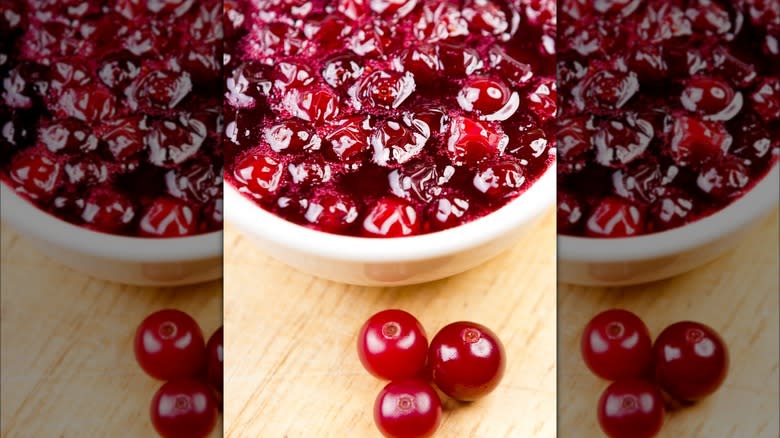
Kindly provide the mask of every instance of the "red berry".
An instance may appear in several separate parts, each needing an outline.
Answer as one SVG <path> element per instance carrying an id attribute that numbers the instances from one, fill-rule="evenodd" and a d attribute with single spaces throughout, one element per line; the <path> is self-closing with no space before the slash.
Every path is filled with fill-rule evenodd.
<path id="1" fill-rule="evenodd" d="M 609 385 L 602 394 L 598 403 L 598 418 L 602 431 L 611 438 L 650 438 L 656 436 L 660 430 L 664 421 L 665 409 L 661 393 L 654 384 L 640 380 L 620 380 Z"/>
<path id="2" fill-rule="evenodd" d="M 501 111 L 501 115 L 495 120 L 504 120 L 508 118 L 516 111 L 519 106 L 519 99 L 516 93 L 513 93 L 506 84 L 498 80 L 482 77 L 468 79 L 456 98 L 460 107 L 466 111 L 478 111 L 484 114 L 492 114 Z M 509 101 L 511 99 L 515 100 L 513 104 Z M 509 108 L 505 108 L 508 104 Z"/>
<path id="3" fill-rule="evenodd" d="M 506 364 L 505 350 L 497 335 L 485 326 L 476 323 L 463 321 L 449 324 L 440 330 L 432 340 L 429 348 L 428 365 L 431 369 L 432 379 L 436 386 L 449 396 L 459 401 L 473 401 L 486 395 L 496 388 L 503 376 Z"/>
<path id="4" fill-rule="evenodd" d="M 611 309 L 598 314 L 585 327 L 581 340 L 581 353 L 586 364 L 593 373 L 602 378 L 609 380 L 618 380 L 647 377 L 647 372 L 651 370 L 652 343 L 648 329 L 640 318 L 631 312 L 620 309 Z"/>
<path id="5" fill-rule="evenodd" d="M 211 335 L 206 346 L 206 363 L 208 383 L 215 391 L 221 394 L 223 391 L 223 377 L 224 359 L 223 336 L 223 327 L 221 327 Z"/>
<path id="6" fill-rule="evenodd" d="M 197 230 L 197 224 L 195 214 L 191 207 L 181 201 L 174 198 L 164 197 L 160 197 L 153 202 L 146 210 L 139 222 L 139 235 L 147 237 L 179 237 L 194 234 Z"/>
<path id="7" fill-rule="evenodd" d="M 390 380 L 417 377 L 424 368 L 427 354 L 428 342 L 424 328 L 414 316 L 402 310 L 394 309 L 377 312 L 367 320 L 360 329 L 357 342 L 358 355 L 361 362 L 368 372 L 379 378 Z"/>
<path id="8" fill-rule="evenodd" d="M 273 194 L 279 189 L 280 183 L 284 175 L 284 167 L 282 163 L 269 156 L 253 154 L 248 154 L 236 163 L 234 169 L 234 177 L 240 185 L 239 190 L 241 192 L 257 198 L 261 198 Z"/>
<path id="9" fill-rule="evenodd" d="M 110 189 L 102 188 L 95 188 L 89 195 L 86 200 L 81 216 L 86 224 L 101 231 L 110 232 L 118 232 L 126 229 L 135 217 L 136 211 L 132 201 L 125 195 Z"/>
<path id="10" fill-rule="evenodd" d="M 727 152 L 732 142 L 732 138 L 723 125 L 719 123 L 701 121 L 694 118 L 684 116 L 676 118 L 672 130 L 672 137 L 669 144 L 669 153 L 673 160 L 681 166 L 695 166 L 708 160 L 719 157 Z"/>
<path id="11" fill-rule="evenodd" d="M 421 153 L 431 135 L 430 128 L 426 123 L 421 120 L 410 117 L 404 117 L 402 121 L 392 120 L 387 120 L 376 128 L 370 137 L 370 142 L 373 149 L 373 162 L 381 166 L 386 167 L 396 164 L 403 164 L 411 160 Z"/>
<path id="12" fill-rule="evenodd" d="M 354 201 L 348 195 L 342 194 L 322 194 L 309 202 L 306 212 L 304 214 L 307 221 L 324 231 L 335 232 L 346 229 L 356 222 L 358 215 L 357 207 Z"/>
<path id="13" fill-rule="evenodd" d="M 723 121 L 730 120 L 741 110 L 743 101 L 741 93 L 736 93 L 726 82 L 707 78 L 698 78 L 688 81 L 680 99 L 683 106 L 688 110 L 692 112 L 700 112 L 706 115 L 705 119 Z"/>
<path id="14" fill-rule="evenodd" d="M 46 200 L 52 197 L 61 184 L 62 180 L 62 167 L 53 155 L 41 151 L 37 152 L 29 149 L 15 156 L 11 164 L 9 172 L 11 179 L 16 185 L 16 190 L 26 195 L 33 200 Z"/>
<path id="15" fill-rule="evenodd" d="M 673 324 L 662 331 L 658 336 L 654 344 L 653 349 L 656 380 L 662 389 L 674 398 L 684 401 L 695 401 L 710 395 L 720 387 L 727 375 L 729 364 L 728 350 L 722 338 L 712 328 L 697 322 L 684 321 Z"/>
<path id="16" fill-rule="evenodd" d="M 477 172 L 473 179 L 473 185 L 477 190 L 491 198 L 505 198 L 514 196 L 523 188 L 526 180 L 523 168 L 518 164 L 513 161 L 507 160 L 503 160 L 496 163 L 481 163 L 478 167 Z"/>
<path id="17" fill-rule="evenodd" d="M 378 200 L 368 212 L 363 223 L 363 234 L 368 237 L 400 237 L 418 234 L 420 230 L 420 221 L 419 214 L 415 208 L 407 201 L 396 198 L 387 197 Z"/>
<path id="18" fill-rule="evenodd" d="M 205 342 L 200 328 L 194 319 L 182 311 L 171 309 L 164 309 L 149 315 L 139 326 L 135 334 L 134 346 L 136 359 L 143 370 L 152 377 L 161 380 L 167 380 L 193 377 L 203 371 L 206 357 Z"/>
<path id="19" fill-rule="evenodd" d="M 155 394 L 152 400 L 150 412 L 153 426 L 159 435 L 164 438 L 204 438 L 210 435 L 216 425 L 218 413 L 216 403 L 209 387 L 199 381 L 186 379 L 176 379 L 162 385 Z"/>
<path id="20" fill-rule="evenodd" d="M 454 165 L 475 164 L 502 153 L 508 144 L 509 140 L 507 136 L 499 130 L 486 123 L 462 116 L 456 116 L 451 120 L 449 135 L 447 142 L 447 153 Z"/>
<path id="21" fill-rule="evenodd" d="M 593 209 L 586 223 L 586 229 L 585 234 L 590 237 L 626 237 L 641 234 L 644 230 L 645 223 L 643 212 L 636 206 L 628 202 L 615 197 L 608 197 L 601 200 L 599 204 Z"/>
<path id="22" fill-rule="evenodd" d="M 441 402 L 437 393 L 429 384 L 421 380 L 409 379 L 393 381 L 387 384 L 378 395 L 374 407 L 374 417 L 375 423 L 382 434 L 387 438 L 423 438 L 432 436 L 440 424 L 442 411 Z"/>

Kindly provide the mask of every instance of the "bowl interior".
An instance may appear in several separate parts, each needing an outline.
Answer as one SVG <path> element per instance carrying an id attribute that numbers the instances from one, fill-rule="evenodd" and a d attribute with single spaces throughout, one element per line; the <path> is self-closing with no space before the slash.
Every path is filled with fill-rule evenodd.
<path id="1" fill-rule="evenodd" d="M 2 219 L 18 231 L 35 237 L 42 241 L 88 255 L 119 260 L 146 262 L 170 262 L 213 258 L 221 256 L 223 247 L 221 230 L 200 235 L 177 238 L 145 238 L 114 235 L 94 231 L 71 224 L 44 211 L 19 195 L 5 183 L 0 183 L 0 196 L 2 200 L 2 208 L 0 212 Z"/>
<path id="2" fill-rule="evenodd" d="M 723 236 L 729 235 L 751 223 L 755 219 L 766 214 L 777 205 L 780 189 L 780 166 L 776 162 L 774 167 L 750 190 L 727 207 L 697 221 L 666 231 L 634 237 L 622 238 L 593 238 L 558 235 L 559 258 L 567 260 L 589 262 L 608 262 L 631 261 L 668 256 L 709 243 Z"/>
<path id="3" fill-rule="evenodd" d="M 314 230 L 287 221 L 263 209 L 241 194 L 229 184 L 225 183 L 225 210 L 227 219 L 265 239 L 279 245 L 305 253 L 314 253 L 327 258 L 349 261 L 380 262 L 427 259 L 451 254 L 474 247 L 508 233 L 534 218 L 554 203 L 556 180 L 556 167 L 553 163 L 539 179 L 517 198 L 490 214 L 455 228 L 428 234 L 397 238 L 369 238 L 337 235 Z"/>

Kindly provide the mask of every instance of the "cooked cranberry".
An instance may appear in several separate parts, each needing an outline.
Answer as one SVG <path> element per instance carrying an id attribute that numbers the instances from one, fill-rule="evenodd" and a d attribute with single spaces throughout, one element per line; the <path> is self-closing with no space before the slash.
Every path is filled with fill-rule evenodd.
<path id="1" fill-rule="evenodd" d="M 410 379 L 394 381 L 387 384 L 378 395 L 374 405 L 374 421 L 381 433 L 387 438 L 424 438 L 433 436 L 440 423 L 442 411 L 441 402 L 437 393 L 429 384 L 421 380 Z"/>
<path id="2" fill-rule="evenodd" d="M 619 168 L 635 160 L 644 154 L 654 135 L 654 130 L 652 124 L 633 113 L 629 113 L 621 120 L 611 120 L 602 122 L 593 134 L 592 140 L 595 150 L 595 161 L 604 166 Z"/>
<path id="3" fill-rule="evenodd" d="M 629 58 L 628 61 L 630 67 L 637 75 L 641 81 L 657 81 L 665 78 L 668 72 L 668 68 L 663 53 L 663 47 L 649 45 L 636 48 Z"/>
<path id="4" fill-rule="evenodd" d="M 695 202 L 693 197 L 678 190 L 670 191 L 668 190 L 655 201 L 650 210 L 650 214 L 656 224 L 661 230 L 668 229 L 680 226 L 690 221 L 694 212 Z"/>
<path id="5" fill-rule="evenodd" d="M 326 83 L 335 88 L 343 87 L 349 85 L 361 76 L 364 68 L 359 62 L 358 58 L 350 55 L 342 55 L 329 59 L 324 65 L 321 74 Z"/>
<path id="6" fill-rule="evenodd" d="M 149 162 L 161 167 L 172 167 L 180 164 L 194 156 L 199 150 L 205 139 L 207 132 L 207 126 L 199 120 L 182 115 L 177 121 L 169 120 L 158 122 L 150 128 L 145 140 L 149 151 Z"/>
<path id="7" fill-rule="evenodd" d="M 699 189 L 708 194 L 715 197 L 729 197 L 738 195 L 741 191 L 749 182 L 749 170 L 737 159 L 731 159 L 709 162 L 701 167 L 696 182 Z"/>
<path id="8" fill-rule="evenodd" d="M 98 144 L 97 138 L 94 136 L 88 126 L 76 119 L 66 119 L 59 122 L 53 123 L 41 128 L 38 135 L 39 140 L 52 152 L 56 152 L 61 151 L 69 153 L 76 153 L 80 152 L 85 153 L 93 151 L 97 148 Z"/>
<path id="9" fill-rule="evenodd" d="M 729 355 L 724 341 L 711 327 L 695 322 L 685 321 L 673 324 L 662 331 L 658 336 L 654 345 L 655 378 L 663 390 L 676 399 L 684 401 L 694 401 L 705 397 L 717 390 L 726 378 L 729 364 Z"/>
<path id="10" fill-rule="evenodd" d="M 502 49 L 498 47 L 492 47 L 489 53 L 490 64 L 503 78 L 507 79 L 517 86 L 524 86 L 530 81 L 533 76 L 533 70 L 531 65 L 518 61 L 508 54 Z"/>
<path id="11" fill-rule="evenodd" d="M 396 15 L 396 17 L 402 17 L 411 11 L 417 3 L 417 0 L 374 0 L 368 3 L 372 11 L 379 14 L 392 15 Z"/>
<path id="12" fill-rule="evenodd" d="M 436 46 L 431 44 L 422 44 L 410 48 L 402 54 L 401 61 L 403 67 L 414 75 L 415 83 L 422 84 L 429 84 L 434 82 L 442 72 L 444 68 Z"/>
<path id="13" fill-rule="evenodd" d="M 184 201 L 204 203 L 219 196 L 221 192 L 222 178 L 222 174 L 221 169 L 215 169 L 207 163 L 194 161 L 189 163 L 178 169 L 172 169 L 167 172 L 165 176 L 166 188 L 168 194 Z"/>
<path id="14" fill-rule="evenodd" d="M 264 139 L 275 152 L 300 152 L 306 150 L 315 150 L 320 148 L 321 140 L 310 126 L 303 122 L 295 120 L 288 120 L 264 130 Z"/>
<path id="15" fill-rule="evenodd" d="M 508 137 L 497 129 L 486 123 L 462 116 L 452 118 L 450 125 L 449 137 L 447 141 L 447 152 L 454 165 L 474 164 L 502 153 L 506 147 L 509 141 Z"/>
<path id="16" fill-rule="evenodd" d="M 736 93 L 729 85 L 722 81 L 705 78 L 698 78 L 689 80 L 681 96 L 681 103 L 688 110 L 694 112 L 700 111 L 704 114 L 706 119 L 723 121 L 732 119 L 741 109 L 742 105 L 742 97 L 741 93 Z"/>
<path id="17" fill-rule="evenodd" d="M 427 213 L 427 226 L 433 231 L 438 231 L 454 227 L 463 224 L 470 206 L 467 200 L 457 197 L 450 198 L 441 198 L 429 205 Z"/>
<path id="18" fill-rule="evenodd" d="M 402 104 L 415 90 L 415 83 L 414 78 L 410 73 L 403 74 L 390 71 L 375 71 L 367 76 L 356 85 L 350 92 L 356 100 L 355 103 L 358 108 L 362 106 L 392 108 L 396 108 Z"/>
<path id="19" fill-rule="evenodd" d="M 645 224 L 643 213 L 639 208 L 627 201 L 622 200 L 618 198 L 603 198 L 592 211 L 586 222 L 585 234 L 591 237 L 625 237 L 643 233 Z"/>
<path id="20" fill-rule="evenodd" d="M 368 22 L 361 28 L 354 31 L 352 36 L 349 41 L 348 46 L 354 53 L 360 56 L 371 57 L 378 57 L 388 51 L 400 29 L 393 30 L 388 24 L 378 20 Z"/>
<path id="21" fill-rule="evenodd" d="M 411 314 L 402 310 L 391 309 L 379 312 L 371 316 L 362 326 L 358 335 L 357 347 L 359 359 L 368 372 L 377 377 L 389 380 L 417 377 L 425 365 L 428 346 L 428 342 L 425 331 L 419 321 Z"/>
<path id="22" fill-rule="evenodd" d="M 620 380 L 609 385 L 602 394 L 598 403 L 598 419 L 602 431 L 611 438 L 652 438 L 658 434 L 664 422 L 665 410 L 663 399 L 660 392 L 654 384 L 641 380 Z"/>
<path id="23" fill-rule="evenodd" d="M 285 95 L 284 102 L 285 107 L 296 117 L 309 122 L 320 123 L 333 119 L 339 114 L 339 98 L 331 89 L 324 87 L 311 87 L 300 90 L 296 89 L 291 90 Z"/>
<path id="24" fill-rule="evenodd" d="M 576 172 L 583 169 L 589 160 L 589 154 L 591 150 L 591 138 L 593 129 L 591 119 L 586 116 L 578 116 L 570 118 L 563 118 L 558 120 L 557 145 L 557 150 L 559 161 L 559 171 L 563 173 L 569 173 Z"/>
<path id="25" fill-rule="evenodd" d="M 494 390 L 502 379 L 506 365 L 506 357 L 503 345 L 494 332 L 480 324 L 462 321 L 449 324 L 441 329 L 431 341 L 428 359 L 428 363 L 432 373 L 432 380 L 440 390 L 454 399 L 464 401 L 472 401 L 483 397 Z"/>
<path id="26" fill-rule="evenodd" d="M 402 121 L 388 120 L 377 127 L 371 135 L 370 142 L 373 149 L 373 162 L 381 166 L 387 166 L 395 163 L 402 164 L 408 162 L 420 153 L 430 136 L 430 129 L 425 122 L 409 117 L 404 117 Z"/>
<path id="27" fill-rule="evenodd" d="M 96 130 L 102 141 L 106 143 L 111 154 L 119 161 L 123 161 L 136 155 L 142 151 L 146 146 L 145 141 L 146 131 L 148 127 L 146 123 L 146 118 L 142 116 L 129 116 L 103 122 Z"/>
<path id="28" fill-rule="evenodd" d="M 353 162 L 360 159 L 360 155 L 368 149 L 369 139 L 369 131 L 371 127 L 369 118 L 363 117 L 354 117 L 331 123 L 334 128 L 326 137 L 329 147 L 325 150 L 332 151 L 333 155 L 345 163 Z"/>
<path id="29" fill-rule="evenodd" d="M 195 213 L 191 207 L 178 200 L 171 198 L 162 197 L 157 199 L 149 206 L 141 217 L 139 223 L 139 231 L 142 236 L 149 237 L 177 237 L 195 234 L 197 225 Z"/>
<path id="30" fill-rule="evenodd" d="M 403 169 L 397 169 L 392 171 L 388 176 L 388 180 L 391 192 L 398 197 L 409 199 L 417 199 L 426 203 L 442 193 L 444 187 L 450 180 L 456 172 L 455 168 L 451 166 L 440 167 L 424 163 L 418 163 Z"/>
<path id="31" fill-rule="evenodd" d="M 458 95 L 457 99 L 460 106 L 467 111 L 477 111 L 488 115 L 485 119 L 492 120 L 504 120 L 510 117 L 519 107 L 519 98 L 517 94 L 510 91 L 508 87 L 500 81 L 487 78 L 473 78 L 468 80 Z"/>
<path id="32" fill-rule="evenodd" d="M 81 216 L 85 224 L 98 230 L 109 232 L 115 232 L 120 231 L 128 227 L 135 217 L 136 210 L 131 200 L 126 196 L 118 192 L 107 189 L 94 189 L 86 199 Z"/>
<path id="33" fill-rule="evenodd" d="M 609 380 L 620 380 L 634 378 L 646 377 L 651 368 L 651 359 L 652 343 L 649 332 L 643 321 L 636 315 L 628 311 L 620 309 L 611 309 L 597 314 L 586 326 L 581 337 L 581 354 L 588 368 L 599 377 Z"/>
<path id="34" fill-rule="evenodd" d="M 738 118 L 731 121 L 728 128 L 733 137 L 733 144 L 730 149 L 731 153 L 746 160 L 749 165 L 759 165 L 767 156 L 773 148 L 778 148 L 777 140 L 774 141 L 775 145 L 773 147 L 773 140 L 765 123 L 756 115 L 751 113 L 747 113 Z"/>
<path id="35" fill-rule="evenodd" d="M 186 98 L 191 91 L 193 86 L 189 73 L 185 72 L 176 72 L 168 70 L 150 70 L 141 74 L 135 81 L 128 92 L 129 94 L 128 104 L 133 111 L 139 108 L 147 108 L 169 110 L 177 106 L 182 100 Z"/>
<path id="36" fill-rule="evenodd" d="M 577 229 L 580 225 L 587 212 L 584 203 L 574 195 L 562 191 L 558 193 L 557 206 L 557 227 L 563 231 L 571 231 Z"/>
<path id="37" fill-rule="evenodd" d="M 303 161 L 290 163 L 287 168 L 292 183 L 303 186 L 318 185 L 330 181 L 333 176 L 331 166 L 318 158 L 313 158 Z"/>
<path id="38" fill-rule="evenodd" d="M 445 74 L 456 76 L 468 76 L 480 70 L 484 67 L 484 63 L 479 54 L 476 50 L 459 45 L 443 44 L 439 44 L 439 51 L 444 68 Z"/>
<path id="39" fill-rule="evenodd" d="M 722 156 L 729 148 L 733 140 L 722 124 L 714 122 L 707 122 L 684 116 L 675 119 L 671 139 L 669 145 L 669 153 L 676 163 L 682 166 L 696 165 L 712 158 Z"/>
<path id="40" fill-rule="evenodd" d="M 635 203 L 652 203 L 660 196 L 664 194 L 668 185 L 672 182 L 680 170 L 674 166 L 665 168 L 657 163 L 650 161 L 646 161 L 614 171 L 612 180 L 614 192 L 621 197 Z"/>
<path id="41" fill-rule="evenodd" d="M 136 330 L 134 343 L 135 349 L 135 356 L 142 369 L 151 376 L 160 380 L 168 380 L 195 376 L 202 370 L 205 363 L 205 342 L 200 328 L 195 320 L 190 316 L 182 311 L 171 309 L 164 309 L 156 312 L 145 318 Z"/>
<path id="42" fill-rule="evenodd" d="M 206 345 L 206 362 L 208 382 L 214 390 L 220 394 L 223 392 L 223 377 L 224 359 L 223 336 L 223 328 L 221 325 L 210 337 Z"/>
<path id="43" fill-rule="evenodd" d="M 57 93 L 59 93 L 70 87 L 79 87 L 87 85 L 91 80 L 91 75 L 86 66 L 64 61 L 60 61 L 53 64 L 51 69 L 50 78 L 51 89 Z"/>
<path id="44" fill-rule="evenodd" d="M 205 438 L 210 435 L 217 423 L 217 405 L 209 387 L 205 384 L 196 380 L 184 379 L 170 380 L 162 385 L 155 394 L 151 403 L 151 420 L 156 431 L 162 438 Z"/>
<path id="45" fill-rule="evenodd" d="M 500 3 L 495 3 L 489 0 L 468 0 L 465 5 L 462 14 L 469 23 L 470 28 L 475 29 L 490 34 L 498 35 L 508 30 L 510 23 L 506 13 L 499 7 Z"/>
<path id="46" fill-rule="evenodd" d="M 105 120 L 111 118 L 116 114 L 117 108 L 116 100 L 112 93 L 104 87 L 92 84 L 94 85 L 81 88 L 70 88 L 63 91 L 58 103 L 58 112 L 65 116 L 72 117 L 84 121 L 92 121 Z"/>
<path id="47" fill-rule="evenodd" d="M 283 91 L 292 88 L 300 89 L 310 84 L 314 81 L 314 75 L 312 71 L 309 67 L 299 63 L 291 62 L 281 62 L 275 66 L 273 72 L 274 86 L 278 89 Z"/>
<path id="48" fill-rule="evenodd" d="M 56 158 L 50 154 L 27 149 L 14 157 L 10 167 L 9 174 L 11 179 L 15 185 L 16 190 L 34 200 L 47 200 L 51 198 L 62 183 L 62 166 Z"/>
<path id="49" fill-rule="evenodd" d="M 323 194 L 310 201 L 304 214 L 307 221 L 314 225 L 320 230 L 332 232 L 337 232 L 349 227 L 356 222 L 358 215 L 357 207 L 354 201 L 346 195 L 336 194 Z"/>
<path id="50" fill-rule="evenodd" d="M 525 173 L 520 165 L 512 161 L 507 160 L 503 160 L 496 163 L 487 162 L 480 164 L 473 180 L 474 187 L 480 192 L 491 198 L 503 198 L 510 197 L 523 188 L 526 180 Z"/>
<path id="51" fill-rule="evenodd" d="M 445 1 L 427 2 L 423 5 L 421 14 L 414 27 L 414 32 L 419 40 L 433 42 L 460 38 L 468 35 L 468 23 L 457 6 Z"/>
<path id="52" fill-rule="evenodd" d="M 599 69 L 588 74 L 572 91 L 573 99 L 579 110 L 598 108 L 609 109 L 618 109 L 624 106 L 639 90 L 639 83 L 635 73 L 631 72 L 625 73 L 617 71 L 603 70 Z"/>
<path id="53" fill-rule="evenodd" d="M 526 96 L 526 103 L 540 121 L 545 121 L 555 116 L 556 110 L 557 89 L 555 82 L 551 80 L 544 80 L 539 82 L 537 86 Z"/>
<path id="54" fill-rule="evenodd" d="M 284 167 L 282 163 L 270 157 L 252 154 L 249 154 L 235 164 L 234 175 L 233 175 L 242 186 L 239 190 L 252 196 L 260 198 L 267 196 L 277 191 L 284 174 Z"/>
<path id="55" fill-rule="evenodd" d="M 400 237 L 418 234 L 420 230 L 420 221 L 419 214 L 413 206 L 405 201 L 398 199 L 389 197 L 378 200 L 367 213 L 363 222 L 363 234 L 369 237 Z"/>
<path id="56" fill-rule="evenodd" d="M 92 186 L 101 184 L 109 180 L 109 171 L 108 166 L 93 154 L 77 157 L 72 159 L 68 162 L 63 167 L 68 183 L 75 187 Z"/>
<path id="57" fill-rule="evenodd" d="M 771 122 L 780 119 L 780 78 L 768 78 L 758 84 L 755 90 L 750 96 L 753 108 L 766 122 Z"/>

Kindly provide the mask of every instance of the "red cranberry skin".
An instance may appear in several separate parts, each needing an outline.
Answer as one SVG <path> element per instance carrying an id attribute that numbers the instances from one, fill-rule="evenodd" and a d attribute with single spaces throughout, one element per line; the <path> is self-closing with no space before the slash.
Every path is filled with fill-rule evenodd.
<path id="1" fill-rule="evenodd" d="M 483 325 L 471 322 L 462 321 L 449 324 L 440 330 L 431 341 L 428 356 L 428 365 L 431 369 L 432 379 L 438 388 L 448 396 L 461 401 L 474 401 L 487 395 L 497 387 L 503 376 L 506 365 L 506 355 L 503 345 L 495 333 Z"/>
<path id="2" fill-rule="evenodd" d="M 150 414 L 153 426 L 159 435 L 164 438 L 204 438 L 209 436 L 216 425 L 218 414 L 217 405 L 209 387 L 205 384 L 196 380 L 184 379 L 175 379 L 167 382 L 160 387 L 153 397 L 150 408 Z"/>
<path id="3" fill-rule="evenodd" d="M 367 320 L 360 329 L 357 341 L 357 349 L 359 358 L 365 369 L 373 375 L 381 379 L 394 380 L 418 376 L 425 366 L 428 348 L 428 341 L 424 328 L 414 316 L 402 310 L 394 309 L 377 312 Z"/>
<path id="4" fill-rule="evenodd" d="M 141 368 L 150 376 L 159 380 L 168 380 L 194 377 L 202 371 L 205 364 L 206 354 L 205 343 L 202 332 L 196 321 L 189 315 L 181 311 L 173 309 L 165 309 L 156 312 L 146 317 L 136 330 L 134 341 L 135 357 Z"/>
<path id="5" fill-rule="evenodd" d="M 209 339 L 206 345 L 206 359 L 207 379 L 209 384 L 217 393 L 222 394 L 223 390 L 224 351 L 223 342 L 223 328 L 221 325 L 212 335 Z"/>
<path id="6" fill-rule="evenodd" d="M 643 321 L 636 315 L 628 311 L 620 309 L 611 309 L 597 314 L 586 326 L 581 337 L 581 352 L 583 359 L 590 370 L 596 375 L 604 379 L 614 381 L 634 378 L 647 377 L 651 368 L 652 348 L 652 341 L 648 330 Z"/>
<path id="7" fill-rule="evenodd" d="M 420 215 L 412 205 L 401 199 L 386 197 L 376 202 L 366 216 L 362 226 L 364 236 L 369 237 L 403 237 L 418 234 L 420 230 Z"/>
<path id="8" fill-rule="evenodd" d="M 414 379 L 406 379 L 389 382 L 381 391 L 374 404 L 374 420 L 380 432 L 387 438 L 424 438 L 433 436 L 441 421 L 442 408 L 440 398 L 431 385 L 422 380 Z"/>
<path id="9" fill-rule="evenodd" d="M 728 350 L 721 336 L 712 328 L 700 323 L 689 321 L 683 321 L 671 325 L 662 331 L 656 339 L 653 348 L 656 381 L 664 391 L 677 400 L 686 401 L 697 401 L 715 392 L 721 385 L 727 376 L 729 365 L 729 357 Z"/>
<path id="10" fill-rule="evenodd" d="M 622 237 L 628 237 L 644 233 L 645 223 L 644 214 L 639 208 L 631 203 L 615 197 L 609 197 L 601 200 L 599 204 L 594 208 L 587 220 L 585 227 L 585 235 L 589 237 L 609 237 L 613 238 Z"/>
<path id="11" fill-rule="evenodd" d="M 143 237 L 180 237 L 194 234 L 197 230 L 197 225 L 195 212 L 186 204 L 174 198 L 162 197 L 156 200 L 148 207 L 146 211 L 140 219 L 139 226 L 139 235 Z"/>
<path id="12" fill-rule="evenodd" d="M 82 218 L 87 225 L 101 231 L 112 232 L 117 232 L 127 228 L 135 217 L 136 211 L 132 201 L 126 196 L 120 193 L 107 189 L 97 189 L 92 191 L 86 200 L 84 208 L 82 212 Z"/>
<path id="13" fill-rule="evenodd" d="M 665 409 L 662 394 L 654 384 L 641 380 L 630 379 L 616 381 L 609 385 L 602 394 L 598 403 L 598 421 L 603 432 L 611 438 L 651 438 L 658 434 L 664 422 Z"/>
<path id="14" fill-rule="evenodd" d="M 38 153 L 28 150 L 14 157 L 10 169 L 10 177 L 17 191 L 22 193 L 34 200 L 46 200 L 51 198 L 62 183 L 62 165 L 57 161 L 56 157 L 46 153 Z"/>

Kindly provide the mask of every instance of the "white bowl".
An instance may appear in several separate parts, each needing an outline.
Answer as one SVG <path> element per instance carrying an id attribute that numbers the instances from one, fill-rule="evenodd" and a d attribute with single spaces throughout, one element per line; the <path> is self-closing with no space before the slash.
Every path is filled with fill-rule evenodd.
<path id="1" fill-rule="evenodd" d="M 362 285 L 382 286 L 414 284 L 444 278 L 470 269 L 486 261 L 509 247 L 542 216 L 554 204 L 556 183 L 555 165 L 552 165 L 541 178 L 516 199 L 494 212 L 464 225 L 435 233 L 399 238 L 368 238 L 337 235 L 318 231 L 294 224 L 264 210 L 242 195 L 229 184 L 225 183 L 225 205 L 226 219 L 263 251 L 282 262 L 309 274 L 339 282 Z"/>
<path id="2" fill-rule="evenodd" d="M 558 240 L 558 282 L 592 286 L 620 286 L 660 280 L 687 272 L 713 260 L 739 243 L 744 236 L 758 225 L 778 204 L 780 182 L 777 162 L 773 169 L 746 194 L 725 208 L 707 217 L 681 227 L 662 232 L 630 238 L 588 238 L 559 235 Z"/>
<path id="3" fill-rule="evenodd" d="M 95 277 L 120 283 L 150 286 L 171 286 L 197 283 L 221 278 L 222 273 L 222 232 L 214 232 L 197 236 L 178 238 L 139 238 L 113 235 L 92 231 L 66 222 L 41 210 L 20 196 L 6 184 L 0 182 L 1 214 L 3 222 L 28 239 L 36 248 L 65 265 Z"/>

